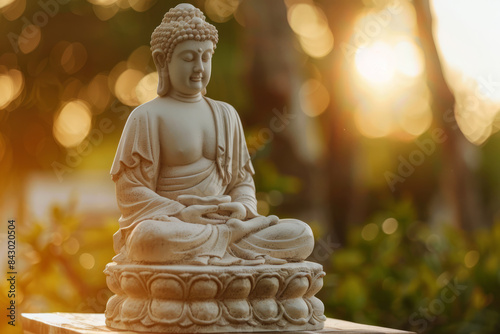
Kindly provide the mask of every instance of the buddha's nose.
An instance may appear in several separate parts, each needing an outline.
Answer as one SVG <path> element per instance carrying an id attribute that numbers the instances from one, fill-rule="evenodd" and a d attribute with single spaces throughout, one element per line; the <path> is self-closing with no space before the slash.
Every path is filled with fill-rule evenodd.
<path id="1" fill-rule="evenodd" d="M 201 73 L 205 70 L 204 69 L 201 59 L 198 59 L 195 63 L 193 70 L 194 72 Z"/>

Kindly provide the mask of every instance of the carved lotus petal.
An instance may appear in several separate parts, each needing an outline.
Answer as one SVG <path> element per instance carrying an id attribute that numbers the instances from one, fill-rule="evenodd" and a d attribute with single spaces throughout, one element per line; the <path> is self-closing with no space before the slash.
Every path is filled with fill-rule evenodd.
<path id="1" fill-rule="evenodd" d="M 243 298 L 247 298 L 249 295 L 252 287 L 251 282 L 249 278 L 236 278 L 229 283 L 224 293 L 224 298 L 237 299 Z"/>
<path id="2" fill-rule="evenodd" d="M 204 299 L 213 299 L 217 295 L 218 291 L 218 285 L 215 280 L 209 279 L 200 279 L 192 281 L 189 293 L 189 298 L 197 300 Z"/>
<path id="3" fill-rule="evenodd" d="M 309 316 L 309 308 L 306 302 L 301 298 L 296 298 L 292 299 L 288 299 L 281 302 L 284 308 L 286 316 L 292 320 L 294 320 L 294 323 L 307 323 Z"/>
<path id="4" fill-rule="evenodd" d="M 169 300 L 153 299 L 151 306 L 151 315 L 156 318 L 161 319 L 170 320 L 179 319 L 183 312 L 184 302 L 176 300 Z"/>
<path id="5" fill-rule="evenodd" d="M 128 321 L 132 321 L 140 317 L 143 311 L 145 306 L 146 300 L 140 299 L 131 298 L 127 298 L 123 303 L 121 309 L 121 316 L 123 320 Z"/>
<path id="6" fill-rule="evenodd" d="M 114 295 L 107 301 L 106 308 L 106 317 L 109 318 L 113 318 L 117 316 L 118 314 L 117 310 L 118 311 L 120 304 L 124 301 L 124 297 L 118 295 Z"/>
<path id="7" fill-rule="evenodd" d="M 228 314 L 236 320 L 243 320 L 247 319 L 250 315 L 250 306 L 248 302 L 248 301 L 241 299 L 232 299 L 224 301 L 224 304 L 227 308 Z"/>
<path id="8" fill-rule="evenodd" d="M 276 296 L 276 294 L 279 288 L 279 281 L 277 277 L 265 277 L 263 278 L 262 278 L 257 282 L 255 287 L 252 293 L 253 297 L 259 298 L 272 297 Z"/>
<path id="9" fill-rule="evenodd" d="M 165 299 L 172 300 L 182 300 L 184 296 L 185 285 L 182 281 L 177 278 L 163 277 L 159 277 L 153 279 L 150 285 L 151 295 L 155 298 Z"/>
<path id="10" fill-rule="evenodd" d="M 256 300 L 252 301 L 253 310 L 256 316 L 261 319 L 270 319 L 275 318 L 278 316 L 279 312 L 279 308 L 277 302 L 273 299 L 258 299 L 260 300 Z"/>
<path id="11" fill-rule="evenodd" d="M 108 287 L 113 293 L 118 294 L 122 294 L 123 292 L 117 279 L 115 275 L 111 274 L 112 275 L 106 275 L 106 282 Z"/>
<path id="12" fill-rule="evenodd" d="M 295 277 L 290 280 L 284 290 L 281 296 L 281 298 L 285 299 L 302 297 L 305 294 L 309 287 L 309 281 L 307 277 Z"/>
<path id="13" fill-rule="evenodd" d="M 197 324 L 204 324 L 213 323 L 217 321 L 220 315 L 220 311 L 218 303 L 214 301 L 194 301 L 190 303 L 190 309 L 192 317 L 193 322 Z"/>
<path id="14" fill-rule="evenodd" d="M 138 298 L 142 298 L 147 296 L 147 292 L 139 276 L 135 274 L 131 274 L 127 273 L 122 275 L 120 281 L 121 286 L 124 291 L 128 296 Z"/>
<path id="15" fill-rule="evenodd" d="M 316 297 L 310 297 L 312 298 L 308 298 L 308 300 L 310 303 L 312 307 L 314 315 L 324 317 L 324 309 L 325 311 L 324 305 L 322 301 Z"/>
<path id="16" fill-rule="evenodd" d="M 313 279 L 311 283 L 311 286 L 305 295 L 307 297 L 314 296 L 323 286 L 323 281 L 324 273 L 322 273 L 313 278 Z"/>

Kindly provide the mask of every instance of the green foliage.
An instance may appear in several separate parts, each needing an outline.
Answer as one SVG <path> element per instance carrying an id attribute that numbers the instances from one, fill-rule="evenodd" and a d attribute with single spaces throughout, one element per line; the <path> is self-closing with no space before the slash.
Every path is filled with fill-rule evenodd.
<path id="1" fill-rule="evenodd" d="M 417 221 L 410 203 L 401 203 L 392 212 L 380 212 L 368 224 L 350 229 L 347 246 L 333 253 L 331 260 L 332 270 L 325 278 L 325 287 L 322 292 L 328 316 L 358 322 L 428 333 L 500 333 L 500 300 L 498 294 L 500 286 L 500 246 L 496 240 L 500 240 L 500 221 L 490 229 L 464 233 L 453 226 L 433 227 Z M 397 220 L 397 228 L 392 234 L 387 221 L 387 216 Z"/>
<path id="2" fill-rule="evenodd" d="M 112 244 L 112 236 L 119 226 L 115 218 L 107 220 L 102 217 L 92 220 L 88 219 L 83 220 L 82 216 L 77 215 L 75 202 L 65 207 L 53 206 L 49 221 L 37 222 L 18 226 L 17 233 L 18 238 L 17 261 L 17 283 L 16 290 L 17 328 L 20 328 L 20 313 L 61 312 L 98 313 L 104 311 L 107 300 L 112 294 L 107 288 L 103 271 L 106 265 L 114 255 Z M 9 302 L 5 294 L 0 299 L 0 305 L 4 310 Z M 2 291 L 6 291 L 6 282 L 2 282 Z M 16 329 L 9 326 L 9 332 Z M 0 332 L 4 332 L 5 328 L 0 327 Z"/>
<path id="3" fill-rule="evenodd" d="M 268 160 L 262 159 L 254 162 L 255 169 L 259 172 L 254 175 L 254 179 L 256 184 L 256 188 L 260 191 L 273 191 L 271 190 L 279 191 L 286 194 L 294 194 L 298 193 L 301 189 L 301 184 L 300 180 L 296 177 L 288 175 L 284 175 L 279 172 L 275 164 Z"/>

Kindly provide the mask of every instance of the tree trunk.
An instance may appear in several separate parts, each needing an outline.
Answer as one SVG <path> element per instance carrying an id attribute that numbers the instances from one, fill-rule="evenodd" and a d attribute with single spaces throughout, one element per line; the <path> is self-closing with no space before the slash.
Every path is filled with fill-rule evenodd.
<path id="1" fill-rule="evenodd" d="M 414 5 L 416 10 L 418 29 L 425 59 L 427 80 L 432 96 L 432 105 L 436 122 L 444 130 L 447 139 L 442 146 L 444 157 L 443 180 L 446 194 L 449 200 L 457 225 L 467 231 L 485 224 L 484 217 L 477 184 L 473 173 L 467 165 L 464 157 L 463 146 L 471 145 L 460 131 L 457 126 L 453 111 L 455 104 L 455 99 L 446 82 L 443 73 L 432 31 L 433 22 L 429 5 L 429 0 L 415 0 Z"/>
<path id="2" fill-rule="evenodd" d="M 264 145 L 269 153 L 269 158 L 258 156 L 257 160 L 264 159 L 270 160 L 281 175 L 296 176 L 301 184 L 299 192 L 294 194 L 287 194 L 286 200 L 279 210 L 309 223 L 318 222 L 326 223 L 328 219 L 326 215 L 328 205 L 324 203 L 326 189 L 323 177 L 324 173 L 318 163 L 319 155 L 315 147 L 319 139 L 318 131 L 311 131 L 311 128 L 318 127 L 317 120 L 311 119 L 302 112 L 298 97 L 300 87 L 304 79 L 300 57 L 306 57 L 294 48 L 294 34 L 287 22 L 287 9 L 283 1 L 254 0 L 242 2 L 240 10 L 244 14 L 246 35 L 244 48 L 247 61 L 248 76 L 253 104 L 252 116 L 253 122 L 262 133 L 266 132 L 270 138 Z M 286 117 L 276 117 L 277 113 Z"/>

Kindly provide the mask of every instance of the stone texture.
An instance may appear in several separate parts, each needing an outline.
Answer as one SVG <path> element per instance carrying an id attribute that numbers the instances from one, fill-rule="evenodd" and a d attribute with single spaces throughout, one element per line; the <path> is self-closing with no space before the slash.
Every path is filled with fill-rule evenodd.
<path id="1" fill-rule="evenodd" d="M 22 316 L 22 323 L 25 334 L 38 333 L 65 334 L 131 334 L 136 332 L 115 330 L 106 326 L 104 314 L 55 313 L 24 313 Z M 413 334 L 410 332 L 380 327 L 365 325 L 334 319 L 327 319 L 325 323 L 324 329 L 316 331 L 287 331 L 287 333 L 320 334 L 334 333 L 351 334 Z M 227 332 L 227 334 L 235 333 L 237 332 Z M 267 332 L 260 332 L 263 334 Z"/>
<path id="2" fill-rule="evenodd" d="M 324 310 L 322 302 L 314 296 L 322 288 L 324 272 L 321 265 L 309 262 L 278 265 L 240 266 L 223 267 L 217 266 L 158 266 L 109 264 L 105 271 L 108 285 L 115 294 L 108 302 L 106 310 L 106 323 L 113 328 L 152 332 L 173 332 L 177 333 L 284 330 L 314 330 L 323 328 Z"/>

